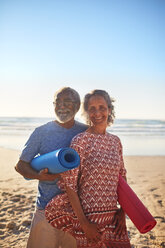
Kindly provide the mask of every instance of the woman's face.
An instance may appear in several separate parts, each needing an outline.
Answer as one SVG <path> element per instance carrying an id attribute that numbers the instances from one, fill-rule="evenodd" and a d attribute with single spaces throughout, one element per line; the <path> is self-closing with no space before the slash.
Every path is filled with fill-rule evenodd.
<path id="1" fill-rule="evenodd" d="M 93 96 L 89 99 L 88 106 L 88 112 L 89 118 L 93 125 L 95 126 L 102 125 L 106 127 L 107 125 L 108 116 L 110 113 L 110 108 L 108 108 L 107 102 L 105 100 L 102 96 Z"/>

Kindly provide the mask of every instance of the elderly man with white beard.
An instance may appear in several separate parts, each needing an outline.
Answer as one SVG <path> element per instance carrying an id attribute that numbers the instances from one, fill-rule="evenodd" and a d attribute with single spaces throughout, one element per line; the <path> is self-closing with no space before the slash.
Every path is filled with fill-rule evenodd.
<path id="1" fill-rule="evenodd" d="M 56 174 L 49 174 L 48 169 L 45 164 L 45 169 L 38 172 L 32 168 L 30 164 L 32 160 L 36 155 L 40 155 L 65 147 L 69 147 L 71 141 L 74 136 L 81 132 L 86 130 L 87 126 L 75 120 L 75 116 L 78 111 L 80 107 L 80 98 L 78 93 L 73 89 L 69 87 L 64 87 L 55 93 L 53 102 L 55 111 L 56 119 L 41 126 L 36 128 L 27 141 L 23 150 L 21 154 L 18 162 L 15 167 L 16 171 L 26 178 L 32 179 L 36 179 L 39 181 L 38 186 L 38 193 L 36 203 L 36 209 L 33 216 L 27 248 L 76 248 L 76 242 L 74 238 L 69 234 L 51 227 L 45 218 L 44 210 L 47 203 L 55 196 L 61 193 L 61 192 L 56 183 L 60 175 Z"/>

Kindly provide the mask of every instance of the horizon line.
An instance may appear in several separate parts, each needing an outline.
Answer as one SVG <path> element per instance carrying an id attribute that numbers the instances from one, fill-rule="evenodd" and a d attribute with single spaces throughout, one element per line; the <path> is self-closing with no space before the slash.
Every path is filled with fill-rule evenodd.
<path id="1" fill-rule="evenodd" d="M 131 117 L 116 117 L 114 121 L 117 120 L 148 120 L 159 121 L 157 120 L 161 121 L 165 121 L 165 117 L 164 119 L 162 118 L 163 119 L 159 118 L 140 118 L 136 117 L 138 118 L 133 117 L 129 118 Z M 56 117 L 54 116 L 55 117 L 51 116 L 20 116 L 14 115 L 16 116 L 12 115 L 14 116 L 9 116 L 5 115 L 7 116 L 0 116 L 0 118 L 51 118 L 51 119 Z M 83 118 L 79 117 L 76 116 L 75 119 L 82 119 L 83 121 Z"/>

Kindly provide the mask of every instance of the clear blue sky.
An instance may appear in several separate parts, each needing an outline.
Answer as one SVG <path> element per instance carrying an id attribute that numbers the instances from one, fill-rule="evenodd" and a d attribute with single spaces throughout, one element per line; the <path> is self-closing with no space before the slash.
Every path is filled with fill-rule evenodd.
<path id="1" fill-rule="evenodd" d="M 78 90 L 81 96 L 93 89 L 97 88 L 107 90 L 116 100 L 116 118 L 128 118 L 165 119 L 165 21 L 165 0 L 159 0 L 57 0 L 37 0 L 0 0 L 0 7 L 0 116 L 53 116 L 53 108 L 52 104 L 54 92 L 62 86 L 70 86 Z"/>

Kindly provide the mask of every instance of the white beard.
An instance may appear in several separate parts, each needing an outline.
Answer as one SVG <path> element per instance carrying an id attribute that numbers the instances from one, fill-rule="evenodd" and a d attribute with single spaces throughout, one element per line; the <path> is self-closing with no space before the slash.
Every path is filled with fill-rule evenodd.
<path id="1" fill-rule="evenodd" d="M 57 120 L 61 123 L 65 123 L 69 121 L 73 118 L 74 118 L 75 113 L 73 112 L 68 111 L 62 112 L 63 111 L 58 111 L 56 114 Z"/>

